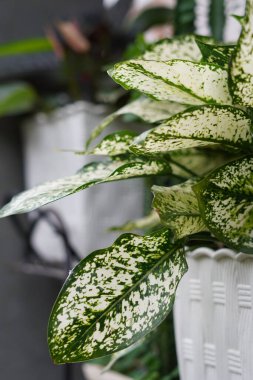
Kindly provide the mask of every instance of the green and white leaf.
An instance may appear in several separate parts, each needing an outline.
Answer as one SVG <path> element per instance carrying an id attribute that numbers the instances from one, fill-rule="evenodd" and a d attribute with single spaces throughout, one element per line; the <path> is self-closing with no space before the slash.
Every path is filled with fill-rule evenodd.
<path id="1" fill-rule="evenodd" d="M 138 154 L 151 154 L 166 153 L 175 150 L 195 147 L 199 147 L 214 144 L 221 144 L 244 149 L 251 149 L 252 140 L 251 121 L 247 113 L 239 109 L 229 106 L 223 106 L 207 105 L 201 107 L 189 109 L 172 117 L 165 123 L 142 134 L 136 138 L 134 144 L 130 146 L 130 150 Z"/>
<path id="2" fill-rule="evenodd" d="M 34 90 L 31 86 L 25 83 L 21 82 L 16 82 L 18 83 L 4 84 L 0 85 L 0 116 L 5 116 L 14 115 L 30 111 L 34 108 L 38 99 L 37 95 Z"/>
<path id="3" fill-rule="evenodd" d="M 202 55 L 202 61 L 217 65 L 225 69 L 228 69 L 232 54 L 235 50 L 235 46 L 233 45 L 213 45 L 207 44 L 202 41 L 201 41 L 196 40 L 198 41 L 196 41 L 201 51 Z"/>
<path id="4" fill-rule="evenodd" d="M 213 234 L 230 247 L 240 251 L 253 254 L 253 156 L 248 156 L 227 164 L 211 173 L 210 175 L 193 187 L 198 198 L 201 214 L 206 224 Z"/>
<path id="5" fill-rule="evenodd" d="M 184 36 L 175 37 L 172 39 L 164 39 L 157 42 L 149 46 L 145 53 L 139 59 L 159 61 L 168 61 L 174 59 L 179 59 L 199 62 L 201 58 L 201 53 L 199 48 L 196 42 L 196 36 L 192 35 L 186 35 Z"/>
<path id="6" fill-rule="evenodd" d="M 54 306 L 49 322 L 48 339 L 51 355 L 55 363 L 77 362 L 110 354 L 123 349 L 139 340 L 160 324 L 172 308 L 178 283 L 187 269 L 187 265 L 183 250 L 171 244 L 169 231 L 162 231 L 144 237 L 132 234 L 126 234 L 119 237 L 111 247 L 94 252 L 79 263 L 71 273 L 63 287 Z"/>
<path id="7" fill-rule="evenodd" d="M 138 117 L 144 121 L 150 123 L 155 123 L 166 119 L 175 114 L 184 110 L 186 106 L 178 103 L 167 101 L 157 101 L 150 99 L 142 97 L 126 105 L 110 115 L 105 118 L 100 125 L 97 126 L 92 132 L 89 138 L 86 143 L 86 148 L 90 145 L 92 141 L 100 135 L 117 117 L 128 114 L 132 114 Z"/>
<path id="8" fill-rule="evenodd" d="M 109 75 L 119 84 L 128 89 L 135 89 L 157 100 L 168 100 L 185 104 L 200 105 L 198 104 L 209 103 L 231 104 L 231 99 L 228 88 L 228 75 L 226 71 L 216 65 L 205 63 L 197 63 L 188 61 L 176 60 L 172 60 L 167 62 L 138 60 L 131 60 L 119 63 L 115 65 L 113 69 L 109 71 Z"/>
<path id="9" fill-rule="evenodd" d="M 106 136 L 98 145 L 88 152 L 87 153 L 87 154 L 96 155 L 106 155 L 113 156 L 123 154 L 129 151 L 129 146 L 133 143 L 134 139 L 137 135 L 138 134 L 132 131 L 119 131 Z"/>
<path id="10" fill-rule="evenodd" d="M 132 231 L 138 229 L 150 229 L 158 226 L 161 222 L 159 217 L 156 211 L 152 210 L 150 214 L 141 218 L 135 220 L 129 221 L 124 224 L 120 226 L 110 228 L 111 231 Z"/>
<path id="11" fill-rule="evenodd" d="M 134 157 L 123 159 L 115 159 L 102 162 L 94 162 L 84 166 L 83 168 L 74 175 L 53 181 L 47 182 L 32 189 L 23 192 L 14 197 L 11 201 L 0 210 L 0 218 L 14 214 L 28 212 L 44 205 L 75 193 L 96 184 L 138 177 L 143 177 L 147 176 L 168 174 L 171 170 L 168 163 L 160 159 L 150 160 Z"/>
<path id="12" fill-rule="evenodd" d="M 169 187 L 153 186 L 152 189 L 154 196 L 153 206 L 159 214 L 161 221 L 173 231 L 177 240 L 191 234 L 207 230 L 207 229 L 200 215 L 197 198 L 192 189 L 192 185 L 196 182 L 190 180 L 182 184 Z"/>
<path id="13" fill-rule="evenodd" d="M 253 107 L 253 0 L 247 0 L 246 5 L 246 12 L 245 16 L 242 20 L 242 31 L 233 57 L 230 71 L 231 79 L 231 90 L 233 97 L 234 102 L 246 106 Z"/>

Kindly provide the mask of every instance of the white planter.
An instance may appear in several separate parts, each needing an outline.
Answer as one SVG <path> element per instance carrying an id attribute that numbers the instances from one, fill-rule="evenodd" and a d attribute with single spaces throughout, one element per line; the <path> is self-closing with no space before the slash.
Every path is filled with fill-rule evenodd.
<path id="1" fill-rule="evenodd" d="M 246 0 L 227 0 L 224 2 L 225 12 L 225 21 L 223 37 L 224 41 L 233 42 L 237 40 L 240 34 L 241 28 L 240 23 L 231 16 L 234 15 L 244 15 L 245 5 Z M 209 23 L 209 11 L 211 3 L 211 0 L 195 0 L 195 32 L 200 35 L 211 35 L 211 29 Z M 221 0 L 219 1 L 225 1 Z"/>
<path id="2" fill-rule="evenodd" d="M 253 255 L 237 254 L 227 249 L 222 249 L 215 251 L 205 248 L 199 248 L 188 255 L 189 270 L 181 281 L 177 291 L 174 311 L 175 321 L 175 330 L 180 373 L 180 380 L 253 380 L 253 308 L 252 298 L 253 276 Z"/>
<path id="3" fill-rule="evenodd" d="M 61 152 L 60 149 L 69 149 L 84 150 L 84 144 L 94 127 L 98 125 L 105 116 L 105 111 L 104 107 L 82 102 L 64 107 L 50 114 L 39 114 L 23 125 L 24 155 L 24 171 L 26 188 L 30 188 L 46 181 L 73 174 L 86 163 L 98 159 L 94 157 L 80 156 L 70 152 Z M 121 224 L 128 220 L 142 216 L 143 208 L 143 182 L 139 180 L 132 180 L 100 185 L 88 189 L 44 207 L 55 209 L 63 220 L 68 230 L 72 244 L 82 257 L 92 251 L 110 245 L 119 233 L 108 233 L 107 229 L 113 226 Z M 65 253 L 60 239 L 48 227 L 46 223 L 41 223 L 34 237 L 34 244 L 46 260 L 58 261 L 63 259 Z M 109 129 L 106 134 L 113 132 Z"/>

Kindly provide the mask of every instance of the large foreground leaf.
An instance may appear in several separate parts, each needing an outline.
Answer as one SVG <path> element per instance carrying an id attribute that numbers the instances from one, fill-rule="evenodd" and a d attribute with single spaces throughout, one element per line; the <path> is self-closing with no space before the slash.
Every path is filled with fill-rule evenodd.
<path id="1" fill-rule="evenodd" d="M 207 145 L 216 143 L 250 150 L 252 142 L 251 121 L 248 115 L 242 110 L 229 106 L 221 106 L 207 105 L 201 107 L 189 109 L 172 117 L 162 125 L 142 134 L 136 138 L 135 143 L 129 148 L 136 153 L 166 153 L 170 151 Z"/>
<path id="2" fill-rule="evenodd" d="M 111 247 L 94 252 L 78 264 L 67 280 L 55 304 L 49 321 L 48 338 L 50 350 L 53 359 L 56 363 L 77 362 L 109 354 L 121 350 L 137 341 L 161 323 L 171 309 L 174 300 L 176 288 L 180 279 L 187 270 L 187 266 L 183 250 L 175 247 L 170 243 L 170 234 L 167 230 L 146 237 L 130 234 L 121 235 Z"/>
<path id="3" fill-rule="evenodd" d="M 129 60 L 129 61 L 118 63 L 114 67 L 109 73 L 115 81 L 127 89 L 134 89 L 139 91 L 158 100 L 168 100 L 186 104 L 199 105 L 197 104 L 210 103 L 231 104 L 231 99 L 228 88 L 227 81 L 228 80 L 227 71 L 215 65 L 206 63 L 197 63 L 188 61 L 176 60 L 172 60 L 167 62 L 138 60 Z"/>
<path id="4" fill-rule="evenodd" d="M 229 163 L 222 167 L 216 170 L 198 184 L 194 186 L 194 190 L 198 198 L 202 217 L 204 218 L 206 224 L 213 233 L 216 236 L 229 246 L 237 250 L 253 254 L 253 156 L 249 156 Z"/>
<path id="5" fill-rule="evenodd" d="M 136 116 L 146 122 L 151 123 L 155 123 L 159 121 L 164 120 L 175 114 L 184 110 L 186 106 L 178 103 L 167 101 L 157 101 L 149 99 L 142 97 L 126 105 L 115 112 L 106 117 L 92 132 L 89 138 L 86 143 L 86 148 L 90 145 L 92 141 L 100 135 L 117 117 L 128 114 L 132 114 Z"/>
<path id="6" fill-rule="evenodd" d="M 240 104 L 247 106 L 253 107 L 253 0 L 247 0 L 246 7 L 246 15 L 241 21 L 242 27 L 242 31 L 235 52 L 232 62 L 230 74 L 231 74 L 231 81 L 232 79 L 231 88 L 234 102 Z"/>
<path id="7" fill-rule="evenodd" d="M 191 234 L 207 230 L 207 229 L 200 215 L 197 198 L 192 189 L 193 181 L 190 180 L 182 184 L 169 187 L 153 186 L 152 190 L 154 194 L 153 206 L 158 213 L 162 222 L 171 229 L 173 230 L 176 240 Z"/>
<path id="8" fill-rule="evenodd" d="M 103 183 L 131 178 L 161 174 L 168 174 L 170 170 L 169 164 L 162 160 L 150 160 L 135 157 L 131 158 L 110 160 L 102 162 L 93 162 L 83 167 L 77 174 L 40 185 L 32 189 L 21 193 L 13 198 L 10 203 L 9 203 L 0 210 L 0 218 L 19 213 L 29 212 L 39 207 L 77 192 L 98 183 Z"/>

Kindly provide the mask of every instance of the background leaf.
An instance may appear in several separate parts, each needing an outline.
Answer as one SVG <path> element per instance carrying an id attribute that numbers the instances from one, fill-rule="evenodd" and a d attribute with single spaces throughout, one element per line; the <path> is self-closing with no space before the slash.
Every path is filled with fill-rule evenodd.
<path id="1" fill-rule="evenodd" d="M 132 231 L 138 229 L 149 229 L 153 228 L 157 226 L 161 223 L 158 215 L 156 211 L 152 210 L 150 214 L 141 218 L 135 220 L 129 221 L 124 224 L 120 226 L 112 227 L 109 229 L 112 231 Z"/>
<path id="2" fill-rule="evenodd" d="M 34 90 L 31 86 L 25 83 L 21 82 L 15 82 L 17 83 L 5 84 L 0 85 L 0 116 L 6 116 L 15 115 L 20 113 L 24 113 L 32 110 L 35 106 L 38 99 L 37 95 Z"/>
<path id="3" fill-rule="evenodd" d="M 48 39 L 44 38 L 32 38 L 34 39 L 30 39 L 22 40 L 0 45 L 0 57 L 13 55 L 26 54 L 42 52 L 49 51 L 53 51 L 52 46 Z"/>
<path id="4" fill-rule="evenodd" d="M 186 106 L 178 103 L 166 101 L 157 101 L 149 99 L 142 97 L 126 105 L 115 112 L 108 116 L 95 128 L 93 130 L 89 138 L 86 143 L 86 149 L 90 145 L 92 141 L 100 135 L 117 117 L 128 114 L 134 115 L 146 122 L 151 123 L 155 123 L 159 121 L 164 120 L 177 113 L 185 109 Z"/>

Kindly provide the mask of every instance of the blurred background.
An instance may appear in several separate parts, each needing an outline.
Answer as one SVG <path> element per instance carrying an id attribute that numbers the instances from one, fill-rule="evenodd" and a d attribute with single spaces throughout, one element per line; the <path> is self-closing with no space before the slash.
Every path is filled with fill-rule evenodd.
<path id="1" fill-rule="evenodd" d="M 217 41 L 234 41 L 238 36 L 241 27 L 230 14 L 243 15 L 245 0 L 138 0 L 71 0 L 22 0 L 1 1 L 0 25 L 0 201 L 2 205 L 18 192 L 47 180 L 73 174 L 89 160 L 83 155 L 76 155 L 74 151 L 82 151 L 91 132 L 105 117 L 135 96 L 124 91 L 109 78 L 106 71 L 115 62 L 140 55 L 148 44 L 159 39 L 189 33 L 214 36 Z M 46 339 L 47 322 L 52 305 L 71 266 L 92 251 L 111 244 L 118 234 L 108 229 L 149 213 L 151 201 L 145 188 L 150 185 L 140 180 L 133 180 L 126 183 L 101 185 L 26 215 L 0 220 L 0 378 L 4 380 L 77 380 L 114 379 L 112 373 L 100 376 L 96 366 L 107 366 L 110 357 L 94 363 L 94 368 L 87 365 L 55 366 L 49 356 Z M 173 321 L 171 315 L 158 329 L 122 357 L 114 357 L 112 369 L 119 374 L 115 379 L 162 380 L 179 379 L 173 332 Z M 116 129 L 129 127 L 141 131 L 146 127 L 141 121 L 128 115 L 112 125 L 107 133 Z"/>

